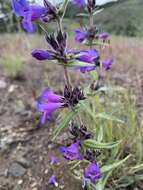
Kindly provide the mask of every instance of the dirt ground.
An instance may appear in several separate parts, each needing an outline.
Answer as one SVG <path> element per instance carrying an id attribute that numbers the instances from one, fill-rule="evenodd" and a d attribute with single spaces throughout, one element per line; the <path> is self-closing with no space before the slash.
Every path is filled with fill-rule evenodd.
<path id="1" fill-rule="evenodd" d="M 37 114 L 35 97 L 37 97 L 42 89 L 46 86 L 49 85 L 53 87 L 58 86 L 58 91 L 62 90 L 62 85 L 64 78 L 60 75 L 61 71 L 59 67 L 54 65 L 46 67 L 47 66 L 41 66 L 41 63 L 36 62 L 31 58 L 26 66 L 22 76 L 15 79 L 11 79 L 5 74 L 2 65 L 0 69 L 0 190 L 54 190 L 55 188 L 48 185 L 48 179 L 53 173 L 53 168 L 58 176 L 60 186 L 56 189 L 73 190 L 81 190 L 81 182 L 73 178 L 68 171 L 68 167 L 64 159 L 59 154 L 58 150 L 60 143 L 60 138 L 56 144 L 51 142 L 52 131 L 56 126 L 56 122 L 48 123 L 44 126 L 40 126 L 38 121 L 39 115 Z M 114 54 L 117 59 L 117 64 L 115 64 L 112 70 L 109 74 L 109 78 L 116 84 L 129 88 L 131 88 L 138 97 L 137 105 L 139 109 L 140 117 L 142 116 L 143 108 L 143 65 L 139 62 L 136 64 L 129 64 L 125 61 L 124 65 L 118 64 L 120 53 L 122 56 L 122 48 L 118 47 L 118 54 Z M 50 164 L 50 155 L 58 156 L 62 163 L 54 168 Z M 77 75 L 73 74 L 74 80 L 78 80 L 79 84 L 83 82 L 83 78 Z M 135 46 L 133 50 L 133 51 L 137 51 Z M 143 43 L 140 45 L 143 50 Z M 117 43 L 113 45 L 117 48 Z M 56 70 L 56 75 L 52 72 Z"/>

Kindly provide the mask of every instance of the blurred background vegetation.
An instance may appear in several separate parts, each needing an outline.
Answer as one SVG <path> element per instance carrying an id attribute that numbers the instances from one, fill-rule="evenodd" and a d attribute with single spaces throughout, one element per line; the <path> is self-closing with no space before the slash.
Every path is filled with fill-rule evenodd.
<path id="1" fill-rule="evenodd" d="M 116 2 L 111 2 L 101 6 L 100 7 L 105 9 L 95 16 L 95 21 L 98 26 L 104 30 L 110 33 L 112 33 L 116 35 L 129 36 L 133 36 L 133 37 L 137 36 L 139 37 L 143 36 L 143 24 L 142 20 L 143 16 L 143 1 L 141 0 L 120 0 Z M 19 18 L 16 18 L 13 13 L 11 8 L 10 1 L 11 0 L 0 0 L 0 33 L 9 32 L 15 32 L 19 30 L 20 30 L 20 25 Z M 70 4 L 69 3 L 68 10 L 66 16 L 67 22 L 69 18 L 73 20 L 73 25 L 75 22 L 75 16 L 78 12 L 79 14 L 79 9 L 77 9 Z M 82 19 L 77 18 L 77 22 L 78 21 L 82 22 Z"/>

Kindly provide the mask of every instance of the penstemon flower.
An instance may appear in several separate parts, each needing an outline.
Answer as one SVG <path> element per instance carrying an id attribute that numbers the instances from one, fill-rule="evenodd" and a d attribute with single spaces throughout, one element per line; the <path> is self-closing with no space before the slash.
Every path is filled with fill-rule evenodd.
<path id="1" fill-rule="evenodd" d="M 111 69 L 113 63 L 113 59 L 106 59 L 108 60 L 104 60 L 102 63 L 103 66 L 106 71 Z"/>
<path id="2" fill-rule="evenodd" d="M 50 158 L 50 164 L 53 165 L 58 165 L 60 162 L 61 161 L 57 158 L 58 157 L 52 156 Z"/>
<path id="3" fill-rule="evenodd" d="M 83 184 L 87 184 L 84 182 L 88 179 L 89 179 L 91 183 L 95 184 L 97 180 L 98 180 L 102 177 L 101 173 L 100 168 L 95 161 L 91 163 L 90 163 L 85 170 L 84 175 Z"/>
<path id="4" fill-rule="evenodd" d="M 107 32 L 103 32 L 99 33 L 96 27 L 89 29 L 87 28 L 83 29 L 85 30 L 81 29 L 76 29 L 74 30 L 75 36 L 75 41 L 79 43 L 81 43 L 93 41 L 95 40 L 95 42 L 99 42 L 97 41 L 102 40 L 103 42 L 107 42 L 109 38 L 109 34 Z"/>
<path id="5" fill-rule="evenodd" d="M 38 99 L 38 102 L 37 107 L 38 111 L 42 113 L 43 114 L 40 120 L 41 123 L 44 124 L 46 120 L 46 119 L 51 120 L 53 112 L 54 112 L 62 108 L 67 107 L 72 107 L 76 106 L 79 102 L 80 100 L 84 100 L 85 98 L 83 92 L 77 87 L 73 89 L 71 88 L 73 87 L 68 88 L 70 87 L 65 86 L 64 92 L 64 96 L 58 95 L 54 93 L 49 89 L 47 88 L 43 91 L 41 95 Z"/>
<path id="6" fill-rule="evenodd" d="M 26 1 L 28 0 L 12 0 L 12 7 L 16 15 L 16 16 L 20 16 L 23 17 L 22 24 L 23 28 L 28 32 L 32 33 L 35 32 L 36 29 L 34 24 L 33 23 L 33 22 L 38 20 L 43 16 L 44 16 L 46 12 L 46 8 L 42 6 L 38 5 L 31 5 Z"/>
<path id="7" fill-rule="evenodd" d="M 66 47 L 67 43 L 67 37 L 66 33 L 63 33 L 60 31 L 56 34 L 53 33 L 49 35 L 46 35 L 46 39 L 48 43 L 49 47 L 50 46 L 49 50 L 41 50 L 37 49 L 32 51 L 32 56 L 39 60 L 57 60 L 61 62 L 67 63 L 67 62 L 70 58 L 70 54 L 72 53 L 68 53 L 68 51 Z"/>
<path id="8" fill-rule="evenodd" d="M 57 177 L 54 175 L 53 175 L 49 178 L 48 183 L 50 185 L 55 185 L 53 186 L 58 187 Z"/>
<path id="9" fill-rule="evenodd" d="M 66 159 L 71 161 L 76 160 L 82 160 L 83 158 L 83 156 L 81 154 L 79 148 L 80 150 L 80 144 L 81 143 L 77 142 L 73 144 L 72 144 L 68 147 L 62 147 L 64 146 L 60 147 L 60 151 L 64 157 Z"/>
<path id="10" fill-rule="evenodd" d="M 86 40 L 87 36 L 87 32 L 80 29 L 76 29 L 75 31 L 74 29 L 75 35 L 75 41 L 79 42 L 80 43 L 81 43 Z"/>
<path id="11" fill-rule="evenodd" d="M 46 120 L 46 119 L 51 120 L 52 118 L 52 113 L 59 109 L 60 109 L 66 106 L 66 104 L 64 102 L 64 97 L 63 97 L 59 95 L 54 94 L 51 90 L 47 89 L 46 88 L 38 99 L 38 103 L 37 105 L 38 111 L 42 113 L 43 114 L 40 120 L 42 124 L 44 124 Z"/>
<path id="12" fill-rule="evenodd" d="M 109 34 L 107 32 L 103 32 L 99 34 L 99 39 L 103 40 L 104 41 L 108 40 L 109 38 Z"/>
<path id="13" fill-rule="evenodd" d="M 80 51 L 79 56 L 77 59 L 81 61 L 93 64 L 99 61 L 100 56 L 99 55 L 98 51 L 96 49 L 93 49 L 89 50 L 84 50 Z"/>

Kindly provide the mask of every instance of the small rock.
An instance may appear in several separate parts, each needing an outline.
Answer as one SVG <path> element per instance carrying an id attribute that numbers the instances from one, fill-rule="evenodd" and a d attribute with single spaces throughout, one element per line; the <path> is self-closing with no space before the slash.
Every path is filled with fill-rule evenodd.
<path id="1" fill-rule="evenodd" d="M 59 187 L 60 189 L 64 189 L 65 186 L 64 185 L 60 185 Z"/>
<path id="2" fill-rule="evenodd" d="M 37 183 L 35 182 L 31 184 L 32 189 L 33 188 L 37 186 Z"/>
<path id="3" fill-rule="evenodd" d="M 0 80 L 0 89 L 3 89 L 7 87 L 7 83 L 3 80 Z"/>
<path id="4" fill-rule="evenodd" d="M 23 181 L 22 179 L 20 180 L 18 180 L 17 184 L 20 185 L 24 182 Z"/>
<path id="5" fill-rule="evenodd" d="M 44 173 L 47 174 L 48 174 L 49 170 L 47 168 Z"/>
<path id="6" fill-rule="evenodd" d="M 8 173 L 12 176 L 14 177 L 18 177 L 22 176 L 26 173 L 26 169 L 22 166 L 20 164 L 13 162 L 15 163 L 11 163 L 13 164 L 9 167 L 9 169 Z"/>
<path id="7" fill-rule="evenodd" d="M 27 159 L 23 157 L 20 157 L 16 159 L 16 162 L 23 166 L 25 168 L 26 168 L 30 167 L 30 163 Z"/>
<path id="8" fill-rule="evenodd" d="M 9 93 L 11 93 L 17 88 L 19 87 L 16 85 L 11 85 L 8 90 Z"/>

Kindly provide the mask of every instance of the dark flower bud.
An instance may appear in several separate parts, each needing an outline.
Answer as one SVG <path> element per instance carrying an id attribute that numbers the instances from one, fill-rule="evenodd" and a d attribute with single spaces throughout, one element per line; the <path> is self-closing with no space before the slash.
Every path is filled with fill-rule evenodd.
<path id="1" fill-rule="evenodd" d="M 83 140 L 87 139 L 91 139 L 92 137 L 92 136 L 91 132 L 87 131 L 87 130 L 86 126 L 84 126 L 82 125 L 79 130 L 80 131 L 80 135 L 81 139 L 85 139 Z"/>
<path id="2" fill-rule="evenodd" d="M 88 40 L 91 40 L 98 39 L 98 30 L 96 26 L 93 27 L 88 29 L 87 30 L 87 36 L 86 36 Z"/>
<path id="3" fill-rule="evenodd" d="M 49 45 L 53 48 L 56 53 L 56 55 L 57 59 L 62 60 L 64 59 L 64 55 L 66 58 L 66 46 L 67 34 L 65 32 L 63 33 L 60 31 L 58 31 L 57 34 L 53 33 L 49 35 L 46 35 L 46 39 Z"/>
<path id="4" fill-rule="evenodd" d="M 68 105 L 72 107 L 76 106 L 79 102 L 80 100 L 84 100 L 85 98 L 85 97 L 82 90 L 80 88 L 76 87 L 75 87 L 73 90 L 71 86 L 69 87 L 65 86 L 64 91 L 64 96 L 66 100 Z"/>
<path id="5" fill-rule="evenodd" d="M 90 14 L 91 13 L 92 13 L 96 6 L 96 0 L 87 0 L 88 4 L 87 2 L 87 8 Z"/>
<path id="6" fill-rule="evenodd" d="M 56 7 L 49 2 L 48 0 L 44 0 L 44 4 L 47 10 L 47 15 L 44 15 L 47 16 L 48 15 L 49 17 L 49 15 L 53 17 L 55 20 L 58 16 L 58 15 Z"/>
<path id="7" fill-rule="evenodd" d="M 88 131 L 86 127 L 86 126 L 83 125 L 79 127 L 75 124 L 73 122 L 70 127 L 70 133 L 75 137 L 73 139 L 77 141 L 78 139 L 80 141 L 92 138 L 92 136 L 91 132 Z"/>
<path id="8" fill-rule="evenodd" d="M 58 50 L 58 44 L 55 38 L 55 36 L 53 32 L 52 34 L 46 35 L 46 39 L 48 43 L 55 51 Z"/>
<path id="9" fill-rule="evenodd" d="M 98 150 L 87 149 L 86 153 L 85 158 L 86 159 L 92 162 L 94 162 L 99 155 L 102 153 L 100 152 L 102 151 Z"/>
<path id="10" fill-rule="evenodd" d="M 71 134 L 72 135 L 73 135 L 75 140 L 78 138 L 79 134 L 79 129 L 77 125 L 76 125 L 72 122 L 69 130 Z"/>
<path id="11" fill-rule="evenodd" d="M 64 96 L 66 99 L 70 99 L 72 95 L 72 87 L 70 86 L 65 85 L 64 92 Z"/>

